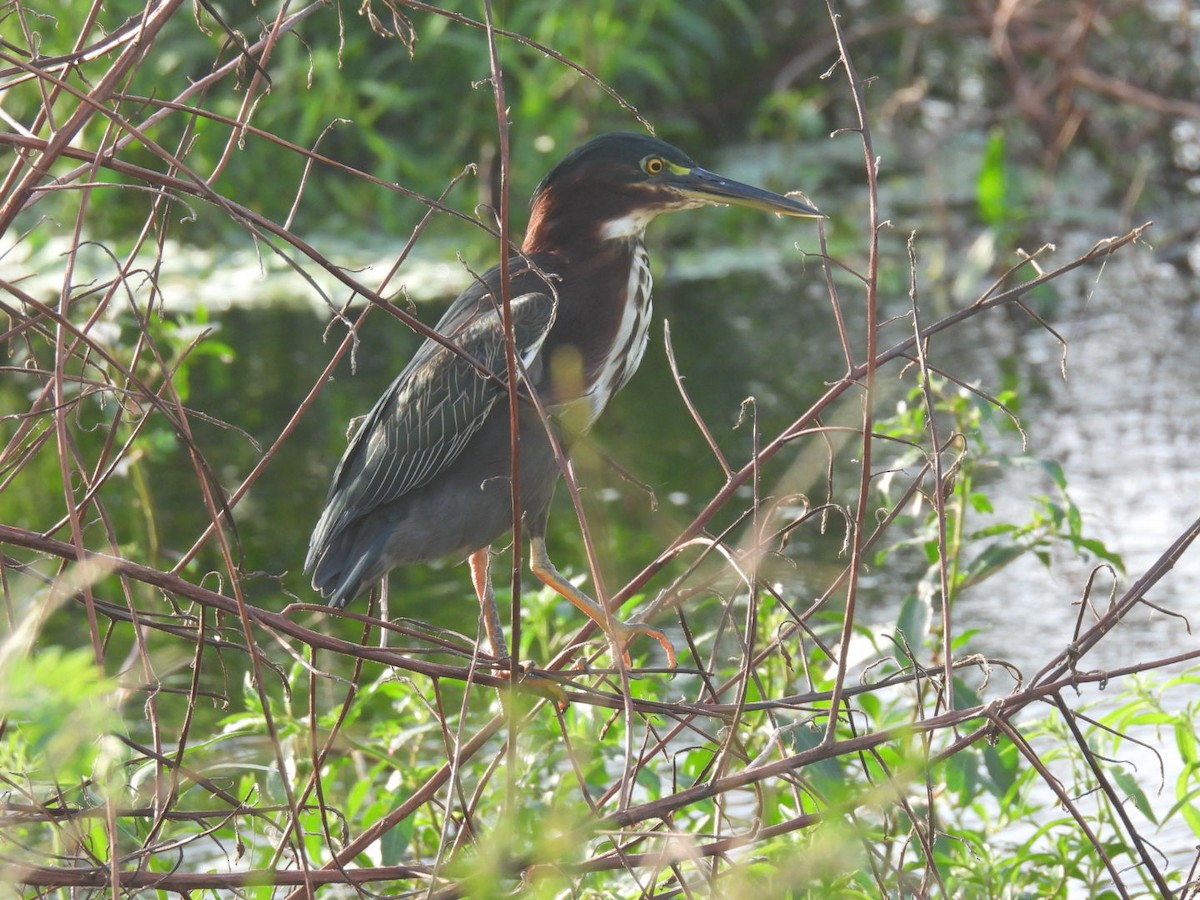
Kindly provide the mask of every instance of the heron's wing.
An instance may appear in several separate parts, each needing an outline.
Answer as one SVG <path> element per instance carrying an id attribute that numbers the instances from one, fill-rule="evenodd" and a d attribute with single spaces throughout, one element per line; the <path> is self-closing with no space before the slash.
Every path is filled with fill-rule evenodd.
<path id="1" fill-rule="evenodd" d="M 429 482 L 455 460 L 506 391 L 505 337 L 500 311 L 493 306 L 486 282 L 474 286 L 457 299 L 440 322 L 437 329 L 496 378 L 483 374 L 472 362 L 434 341 L 427 340 L 367 415 L 338 466 L 325 510 L 312 536 L 306 568 L 313 566 L 327 544 L 351 521 Z M 531 367 L 554 319 L 554 301 L 550 293 L 530 292 L 514 298 L 511 303 L 516 351 L 526 368 Z"/>

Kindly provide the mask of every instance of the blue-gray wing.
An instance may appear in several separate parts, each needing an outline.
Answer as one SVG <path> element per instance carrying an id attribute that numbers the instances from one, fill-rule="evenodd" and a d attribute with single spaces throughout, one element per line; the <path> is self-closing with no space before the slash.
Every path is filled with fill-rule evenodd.
<path id="1" fill-rule="evenodd" d="M 499 310 L 475 295 L 483 290 L 469 290 L 449 310 L 437 329 L 494 377 L 483 374 L 470 360 L 434 341 L 426 341 L 368 414 L 337 467 L 327 504 L 311 538 L 305 569 L 311 569 L 335 536 L 354 520 L 428 483 L 456 459 L 497 403 L 507 395 L 504 329 Z M 527 293 L 511 300 L 516 352 L 527 369 L 532 365 L 554 319 L 554 300 L 548 293 Z"/>

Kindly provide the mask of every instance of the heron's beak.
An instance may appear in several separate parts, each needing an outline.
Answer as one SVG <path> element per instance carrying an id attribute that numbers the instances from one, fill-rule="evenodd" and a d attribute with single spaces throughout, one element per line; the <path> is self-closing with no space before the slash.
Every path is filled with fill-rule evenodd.
<path id="1" fill-rule="evenodd" d="M 788 216 L 816 218 L 825 218 L 820 211 L 806 201 L 778 194 L 715 174 L 699 167 L 688 170 L 682 169 L 674 173 L 669 183 L 676 192 L 687 199 L 707 204 L 723 204 L 741 206 Z"/>

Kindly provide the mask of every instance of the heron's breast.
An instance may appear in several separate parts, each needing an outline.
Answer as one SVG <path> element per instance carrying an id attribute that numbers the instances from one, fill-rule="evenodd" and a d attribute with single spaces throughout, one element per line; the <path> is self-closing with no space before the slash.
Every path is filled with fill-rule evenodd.
<path id="1" fill-rule="evenodd" d="M 554 326 L 542 351 L 549 401 L 556 415 L 573 430 L 584 431 L 592 425 L 616 393 L 630 381 L 644 356 L 652 313 L 652 279 L 648 256 L 641 241 L 610 241 L 584 265 L 577 264 L 558 287 L 559 308 Z"/>
<path id="2" fill-rule="evenodd" d="M 599 416 L 615 394 L 625 386 L 635 373 L 643 357 L 648 341 L 649 327 L 652 316 L 652 278 L 648 256 L 644 247 L 639 242 L 633 254 L 627 283 L 624 290 L 624 300 L 619 321 L 586 396 L 590 414 L 587 426 L 591 425 Z"/>

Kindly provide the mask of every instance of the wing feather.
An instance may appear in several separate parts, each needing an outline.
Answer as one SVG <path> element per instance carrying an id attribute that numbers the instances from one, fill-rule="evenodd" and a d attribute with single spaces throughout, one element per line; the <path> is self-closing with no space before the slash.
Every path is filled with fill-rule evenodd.
<path id="1" fill-rule="evenodd" d="M 487 378 L 467 359 L 434 341 L 426 341 L 371 410 L 348 447 L 336 471 L 329 499 L 310 541 L 306 569 L 313 567 L 333 540 L 350 522 L 430 482 L 455 460 L 495 406 L 505 395 L 504 331 L 499 310 L 495 309 L 485 285 L 477 285 L 460 296 L 440 322 L 437 330 L 455 342 L 458 347 L 498 378 Z M 511 300 L 517 354 L 527 365 L 536 356 L 554 321 L 554 300 L 548 292 L 528 292 Z"/>

